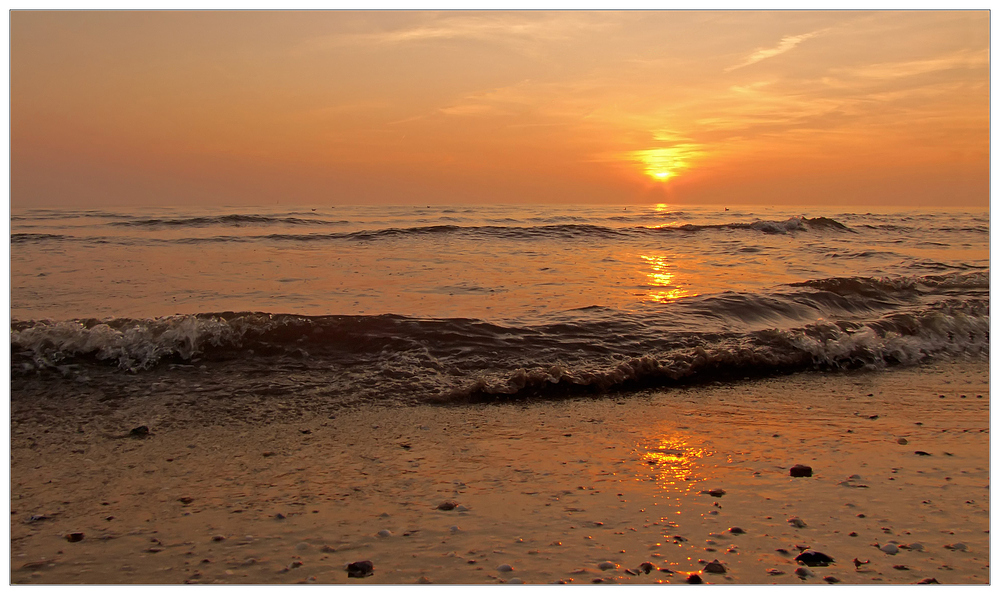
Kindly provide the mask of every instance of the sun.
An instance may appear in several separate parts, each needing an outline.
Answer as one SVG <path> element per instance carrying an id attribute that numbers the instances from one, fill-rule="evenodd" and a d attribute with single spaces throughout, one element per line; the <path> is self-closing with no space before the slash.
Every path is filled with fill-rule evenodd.
<path id="1" fill-rule="evenodd" d="M 659 182 L 666 182 L 690 167 L 690 162 L 697 159 L 702 153 L 700 146 L 690 143 L 684 143 L 671 146 L 635 151 L 628 154 L 629 160 L 643 165 L 646 175 Z"/>
<path id="2" fill-rule="evenodd" d="M 662 180 L 664 180 L 672 176 L 672 172 L 661 171 L 659 172 L 653 172 L 652 175 L 655 178 Z"/>

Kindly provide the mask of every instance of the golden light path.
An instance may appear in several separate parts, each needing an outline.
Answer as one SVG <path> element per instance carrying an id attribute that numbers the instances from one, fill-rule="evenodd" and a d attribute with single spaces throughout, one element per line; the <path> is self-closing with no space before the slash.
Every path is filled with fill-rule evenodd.
<path id="1" fill-rule="evenodd" d="M 697 294 L 679 287 L 675 284 L 675 274 L 671 271 L 669 257 L 665 255 L 639 255 L 653 270 L 646 273 L 647 283 L 658 288 L 647 294 L 647 300 L 663 303 L 671 302 L 684 297 L 691 297 Z"/>

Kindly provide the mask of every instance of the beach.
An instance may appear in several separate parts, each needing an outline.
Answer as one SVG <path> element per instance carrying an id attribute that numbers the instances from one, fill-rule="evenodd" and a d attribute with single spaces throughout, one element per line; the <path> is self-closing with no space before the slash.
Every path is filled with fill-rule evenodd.
<path id="1" fill-rule="evenodd" d="M 175 392 L 114 398 L 48 380 L 41 391 L 23 383 L 11 398 L 11 579 L 13 583 L 389 583 L 687 583 L 919 583 L 984 584 L 989 582 L 989 369 L 984 359 L 935 362 L 874 372 L 811 373 L 587 397 L 487 404 L 341 407 L 329 402 L 288 399 L 180 399 Z M 805 566 L 794 559 L 807 549 L 832 557 L 828 566 Z M 349 578 L 346 564 L 371 560 L 374 572 L 365 578 Z M 790 477 L 793 465 L 810 466 L 812 477 Z M 155 383 L 155 375 L 139 376 L 136 384 Z M 724 572 L 705 571 L 717 559 Z"/>

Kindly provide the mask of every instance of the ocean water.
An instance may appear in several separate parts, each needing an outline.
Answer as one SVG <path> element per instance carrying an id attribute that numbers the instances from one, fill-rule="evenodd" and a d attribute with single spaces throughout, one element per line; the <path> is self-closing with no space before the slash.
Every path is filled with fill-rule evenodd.
<path id="1" fill-rule="evenodd" d="M 812 371 L 874 370 L 952 358 L 989 360 L 989 214 L 982 211 L 800 209 L 617 205 L 613 206 L 339 206 L 78 210 L 16 209 L 11 211 L 11 370 L 13 391 L 64 390 L 67 384 L 112 397 L 157 393 L 274 399 L 292 394 L 329 405 L 441 403 L 617 394 L 638 389 Z"/>

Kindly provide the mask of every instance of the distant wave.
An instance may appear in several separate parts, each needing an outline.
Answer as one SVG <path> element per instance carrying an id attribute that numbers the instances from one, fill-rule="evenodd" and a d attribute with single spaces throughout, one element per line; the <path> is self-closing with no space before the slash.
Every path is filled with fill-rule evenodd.
<path id="1" fill-rule="evenodd" d="M 229 215 L 173 218 L 144 218 L 111 222 L 107 225 L 123 227 L 143 227 L 147 228 L 164 227 L 192 227 L 196 228 L 218 226 L 269 225 L 274 224 L 304 226 L 315 226 L 348 225 L 349 221 L 281 216 L 273 216 L 234 214 Z"/>

